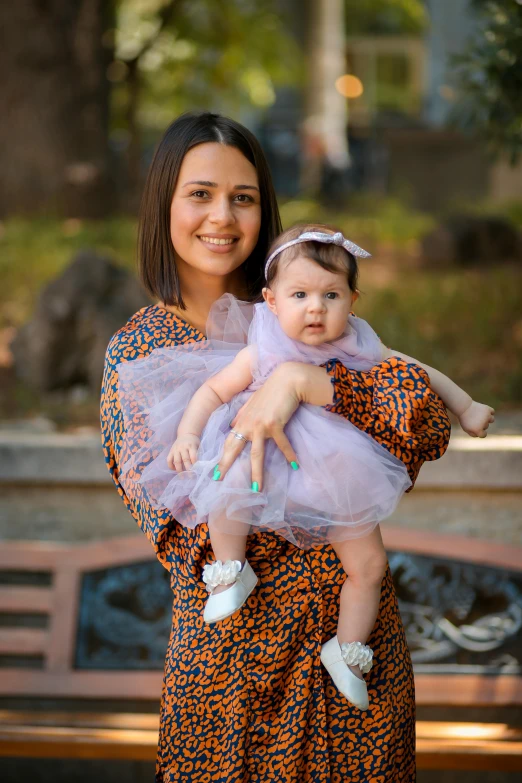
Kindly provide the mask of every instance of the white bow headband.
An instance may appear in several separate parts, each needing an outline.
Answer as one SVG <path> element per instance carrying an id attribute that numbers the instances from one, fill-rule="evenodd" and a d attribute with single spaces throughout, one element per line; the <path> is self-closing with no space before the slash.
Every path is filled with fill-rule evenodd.
<path id="1" fill-rule="evenodd" d="M 341 246 L 348 252 L 357 257 L 366 258 L 371 257 L 371 254 L 349 240 L 345 238 L 341 232 L 329 233 L 311 231 L 302 233 L 296 238 L 284 243 L 273 252 L 269 257 L 265 266 L 265 277 L 266 279 L 269 267 L 274 258 L 280 253 L 293 245 L 309 241 L 313 241 Z"/>

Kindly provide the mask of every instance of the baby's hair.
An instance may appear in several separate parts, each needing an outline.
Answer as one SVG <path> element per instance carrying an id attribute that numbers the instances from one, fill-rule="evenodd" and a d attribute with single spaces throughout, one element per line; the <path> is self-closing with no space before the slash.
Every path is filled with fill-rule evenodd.
<path id="1" fill-rule="evenodd" d="M 270 287 L 276 280 L 279 268 L 282 261 L 290 262 L 299 256 L 303 256 L 315 262 L 324 269 L 331 272 L 345 272 L 350 290 L 356 293 L 358 278 L 358 265 L 356 257 L 344 248 L 335 244 L 328 244 L 312 240 L 295 244 L 284 250 L 276 256 L 269 265 L 266 282 L 266 286 Z M 312 224 L 297 224 L 286 230 L 275 239 L 268 252 L 268 257 L 285 243 L 295 239 L 305 232 L 313 232 L 336 233 L 340 229 L 324 224 L 314 223 Z"/>

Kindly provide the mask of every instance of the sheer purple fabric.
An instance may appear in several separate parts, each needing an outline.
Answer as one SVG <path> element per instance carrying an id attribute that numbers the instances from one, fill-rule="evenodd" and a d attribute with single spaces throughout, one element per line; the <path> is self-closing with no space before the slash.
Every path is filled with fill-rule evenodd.
<path id="1" fill-rule="evenodd" d="M 342 417 L 315 406 L 301 405 L 284 429 L 299 459 L 299 470 L 293 470 L 273 441 L 266 441 L 263 490 L 257 494 L 251 490 L 250 443 L 245 448 L 223 480 L 212 481 L 214 466 L 218 463 L 235 414 L 255 390 L 260 387 L 279 364 L 293 360 L 320 365 L 336 357 L 349 369 L 368 370 L 381 361 L 381 343 L 368 322 L 350 315 L 344 335 L 333 343 L 312 347 L 289 338 L 265 304 L 250 305 L 226 294 L 212 306 L 207 326 L 207 341 L 154 350 L 146 359 L 119 364 L 119 385 L 127 438 L 143 444 L 122 467 L 121 485 L 138 481 L 143 484 L 152 505 L 169 508 L 180 524 L 192 527 L 204 521 L 227 533 L 246 533 L 256 528 L 271 529 L 301 548 L 367 535 L 379 522 L 391 514 L 411 482 L 403 463 Z M 213 413 L 203 431 L 197 461 L 192 470 L 176 473 L 168 468 L 166 459 L 185 408 L 200 384 L 230 363 L 246 344 L 252 347 L 252 385 Z"/>

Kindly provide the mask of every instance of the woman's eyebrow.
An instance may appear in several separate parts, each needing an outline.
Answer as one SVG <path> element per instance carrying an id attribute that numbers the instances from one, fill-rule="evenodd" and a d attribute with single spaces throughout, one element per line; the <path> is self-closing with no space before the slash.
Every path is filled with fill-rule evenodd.
<path id="1" fill-rule="evenodd" d="M 183 187 L 187 186 L 188 185 L 197 185 L 209 187 L 218 187 L 218 183 L 209 181 L 189 181 L 185 183 L 184 183 Z"/>
<path id="2" fill-rule="evenodd" d="M 208 187 L 218 187 L 218 183 L 209 181 L 196 180 L 198 181 L 189 181 L 184 183 L 183 187 L 190 185 L 196 185 Z M 259 192 L 259 188 L 257 186 L 245 184 L 239 184 L 234 187 L 235 190 L 255 190 Z"/>

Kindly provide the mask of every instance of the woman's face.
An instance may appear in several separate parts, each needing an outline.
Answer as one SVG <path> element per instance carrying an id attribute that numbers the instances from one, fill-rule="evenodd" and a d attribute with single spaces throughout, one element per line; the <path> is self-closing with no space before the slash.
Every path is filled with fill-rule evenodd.
<path id="1" fill-rule="evenodd" d="M 178 270 L 182 275 L 185 267 L 213 276 L 225 276 L 237 269 L 249 256 L 256 246 L 261 223 L 260 194 L 256 169 L 237 148 L 217 143 L 204 143 L 193 148 L 186 154 L 181 167 L 176 188 L 172 199 L 170 217 L 170 233 L 177 259 Z"/>

